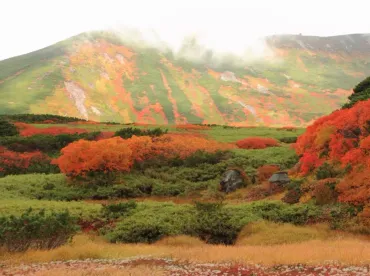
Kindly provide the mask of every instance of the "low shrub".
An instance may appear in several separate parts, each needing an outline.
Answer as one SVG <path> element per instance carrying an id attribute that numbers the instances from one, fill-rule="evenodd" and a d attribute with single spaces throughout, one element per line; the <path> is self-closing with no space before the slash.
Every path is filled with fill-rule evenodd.
<path id="1" fill-rule="evenodd" d="M 302 195 L 302 192 L 298 189 L 291 189 L 290 191 L 289 189 L 282 199 L 282 201 L 289 204 L 293 204 L 298 203 Z"/>
<path id="2" fill-rule="evenodd" d="M 257 178 L 259 183 L 261 183 L 269 179 L 274 173 L 279 171 L 280 169 L 281 168 L 277 165 L 263 165 L 257 169 Z"/>
<path id="3" fill-rule="evenodd" d="M 279 139 L 280 142 L 285 143 L 292 144 L 297 142 L 298 137 L 294 137 L 296 136 L 292 137 L 283 137 Z"/>
<path id="4" fill-rule="evenodd" d="M 271 138 L 259 137 L 250 137 L 243 139 L 236 142 L 236 144 L 239 148 L 246 149 L 263 149 L 269 147 L 274 147 L 279 145 L 279 141 L 275 139 Z"/>
<path id="5" fill-rule="evenodd" d="M 76 219 L 70 215 L 68 211 L 61 212 L 57 213 L 53 212 L 47 216 L 43 209 L 36 213 L 30 209 L 18 217 L 14 216 L 0 216 L 0 247 L 4 247 L 9 251 L 24 251 L 30 248 L 35 249 L 52 249 L 67 243 L 77 231 Z"/>
<path id="6" fill-rule="evenodd" d="M 335 202 L 337 198 L 338 195 L 336 191 L 335 192 L 335 187 L 338 181 L 335 179 L 324 179 L 322 180 L 317 182 L 314 189 L 313 194 L 316 200 L 316 204 L 320 205 L 331 204 Z"/>
<path id="7" fill-rule="evenodd" d="M 169 131 L 167 130 L 163 130 L 160 128 L 149 129 L 141 130 L 143 129 L 128 127 L 130 128 L 124 128 L 115 132 L 114 136 L 118 136 L 124 139 L 127 139 L 132 137 L 133 136 L 148 136 L 155 137 L 160 136 L 167 133 Z"/>
<path id="8" fill-rule="evenodd" d="M 236 245 L 270 245 L 287 244 L 298 243 L 310 240 L 317 239 L 321 239 L 323 240 L 329 238 L 330 234 L 329 230 L 329 226 L 324 224 L 309 226 L 299 226 L 291 224 L 285 223 L 277 223 L 265 221 L 261 220 L 262 221 L 253 222 L 245 226 L 241 231 L 239 235 L 237 240 Z"/>
<path id="9" fill-rule="evenodd" d="M 128 214 L 129 212 L 137 207 L 137 203 L 135 201 L 131 200 L 127 202 L 123 202 L 115 204 L 111 204 L 103 205 L 102 208 L 102 213 L 103 217 L 110 219 L 117 219 L 117 218 Z"/>
<path id="10" fill-rule="evenodd" d="M 195 206 L 196 210 L 196 213 L 194 221 L 191 227 L 192 234 L 197 236 L 203 240 L 207 243 L 214 244 L 234 244 L 235 241 L 240 230 L 240 226 L 232 223 L 232 218 L 230 214 L 222 207 L 224 207 L 222 203 L 204 203 L 196 202 Z"/>
<path id="11" fill-rule="evenodd" d="M 343 173 L 341 169 L 336 168 L 332 165 L 326 162 L 324 164 L 319 167 L 316 171 L 316 179 L 318 180 L 330 178 L 334 178 L 339 176 Z"/>
<path id="12" fill-rule="evenodd" d="M 9 122 L 4 120 L 0 120 L 0 136 L 14 136 L 19 134 L 19 133 L 15 125 Z"/>

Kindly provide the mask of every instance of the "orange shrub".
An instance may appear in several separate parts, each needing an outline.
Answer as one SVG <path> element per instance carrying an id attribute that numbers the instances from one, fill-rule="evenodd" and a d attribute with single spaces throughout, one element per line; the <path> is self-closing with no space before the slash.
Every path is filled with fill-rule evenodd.
<path id="1" fill-rule="evenodd" d="M 348 202 L 356 205 L 369 204 L 370 202 L 370 166 L 365 169 L 359 170 L 355 170 L 344 178 L 336 187 L 337 191 L 340 193 L 339 200 L 343 202 Z"/>
<path id="2" fill-rule="evenodd" d="M 69 176 L 73 176 L 84 175 L 89 172 L 93 171 L 100 172 L 129 171 L 132 165 L 132 151 L 124 140 L 118 137 L 97 141 L 91 141 L 81 140 L 71 143 L 61 150 L 62 155 L 58 158 L 53 160 L 53 164 L 57 164 L 62 172 Z"/>
<path id="3" fill-rule="evenodd" d="M 229 144 L 219 142 L 194 135 L 186 135 L 182 136 L 180 135 L 166 134 L 159 137 L 153 138 L 153 148 L 156 154 L 166 156 L 164 157 L 170 158 L 178 156 L 181 158 L 185 158 L 189 156 L 195 152 L 199 150 L 209 152 L 215 152 L 219 150 L 227 150 L 233 148 L 233 146 Z"/>
<path id="4" fill-rule="evenodd" d="M 271 138 L 259 137 L 250 137 L 243 139 L 236 142 L 236 144 L 239 148 L 246 149 L 263 149 L 269 147 L 277 146 L 279 145 L 279 141 L 275 139 Z"/>

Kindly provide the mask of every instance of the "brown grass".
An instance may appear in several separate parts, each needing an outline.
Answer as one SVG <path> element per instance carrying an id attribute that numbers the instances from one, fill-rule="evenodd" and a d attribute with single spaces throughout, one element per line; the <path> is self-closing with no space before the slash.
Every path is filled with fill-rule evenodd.
<path id="1" fill-rule="evenodd" d="M 4 252 L 0 252 L 0 262 L 2 261 L 9 264 L 41 262 L 48 262 L 58 260 L 85 259 L 90 258 L 99 259 L 124 258 L 136 256 L 167 257 L 198 263 L 219 263 L 223 262 L 256 263 L 267 265 L 304 263 L 302 264 L 322 264 L 329 260 L 334 260 L 346 265 L 355 265 L 370 264 L 370 241 L 356 238 L 344 237 L 331 240 L 314 240 L 291 244 L 254 246 L 248 245 L 227 246 L 219 245 L 175 246 L 164 245 L 132 244 L 110 244 L 99 238 L 83 235 L 76 237 L 72 243 L 50 251 L 38 251 L 32 250 L 22 253 L 5 254 Z"/>
<path id="2" fill-rule="evenodd" d="M 180 235 L 178 236 L 166 237 L 155 243 L 155 245 L 162 246 L 176 246 L 189 247 L 204 246 L 207 244 L 206 243 L 198 238 L 184 235 Z"/>
<path id="3" fill-rule="evenodd" d="M 137 266 L 135 267 L 125 267 L 121 269 L 115 268 L 105 268 L 97 270 L 98 269 L 68 269 L 64 268 L 47 270 L 48 271 L 39 271 L 32 275 L 39 276 L 140 276 L 147 275 L 160 276 L 165 275 L 164 271 L 158 268 L 151 266 Z"/>

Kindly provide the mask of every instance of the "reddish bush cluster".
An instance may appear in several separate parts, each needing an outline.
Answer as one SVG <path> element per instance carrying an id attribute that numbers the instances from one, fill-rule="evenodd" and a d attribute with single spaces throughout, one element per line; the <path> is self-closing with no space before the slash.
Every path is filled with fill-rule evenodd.
<path id="1" fill-rule="evenodd" d="M 286 126 L 279 128 L 279 130 L 292 131 L 298 130 L 297 129 L 297 128 L 293 126 Z"/>
<path id="2" fill-rule="evenodd" d="M 134 162 L 139 162 L 150 159 L 157 156 L 163 156 L 167 158 L 172 158 L 176 157 L 185 158 L 199 150 L 210 152 L 214 152 L 218 150 L 226 150 L 234 147 L 231 145 L 209 140 L 193 135 L 188 135 L 182 136 L 170 134 L 166 134 L 158 137 L 140 136 L 134 136 L 128 139 L 124 139 L 117 137 L 96 141 L 89 141 L 81 140 L 70 144 L 61 150 L 62 155 L 58 158 L 53 160 L 53 164 L 57 164 L 62 172 L 70 176 L 84 175 L 88 172 L 94 171 L 99 172 L 129 171 Z"/>
<path id="3" fill-rule="evenodd" d="M 237 141 L 236 144 L 239 148 L 246 149 L 264 149 L 264 148 L 277 146 L 279 145 L 279 141 L 276 141 L 278 140 L 272 138 L 258 137 L 250 137 L 248 138 L 247 138 Z"/>
<path id="4" fill-rule="evenodd" d="M 48 157 L 39 151 L 22 153 L 10 151 L 3 147 L 0 147 L 0 172 L 16 173 L 20 170 L 24 170 L 28 168 L 31 164 L 37 164 L 44 161 L 48 159 Z"/>
<path id="5" fill-rule="evenodd" d="M 370 203 L 370 104 L 370 100 L 355 103 L 352 108 L 339 110 L 317 120 L 314 124 L 307 128 L 306 133 L 299 137 L 295 146 L 297 154 L 301 156 L 299 168 L 300 175 L 306 175 L 319 167 L 325 162 L 329 163 L 335 166 L 340 166 L 344 167 L 350 165 L 351 171 L 336 187 L 340 201 L 361 205 Z"/>
<path id="6" fill-rule="evenodd" d="M 279 166 L 275 165 L 266 165 L 259 167 L 257 170 L 257 177 L 259 182 L 261 183 L 267 180 L 276 172 L 280 170 Z"/>
<path id="7" fill-rule="evenodd" d="M 85 133 L 88 131 L 87 130 L 79 128 L 58 127 L 38 128 L 28 124 L 17 122 L 19 123 L 15 123 L 15 124 L 20 132 L 20 135 L 25 137 L 29 136 L 38 135 L 54 135 L 52 136 L 63 134 L 78 134 Z"/>
<path id="8" fill-rule="evenodd" d="M 353 166 L 360 164 L 365 164 L 370 167 L 370 136 L 370 100 L 359 102 L 351 108 L 336 111 L 329 115 L 318 119 L 314 124 L 307 128 L 306 133 L 299 137 L 295 146 L 297 154 L 302 156 L 300 161 L 301 167 L 301 174 L 306 174 L 320 166 L 323 162 L 327 160 L 340 163 L 343 165 L 351 164 Z"/>

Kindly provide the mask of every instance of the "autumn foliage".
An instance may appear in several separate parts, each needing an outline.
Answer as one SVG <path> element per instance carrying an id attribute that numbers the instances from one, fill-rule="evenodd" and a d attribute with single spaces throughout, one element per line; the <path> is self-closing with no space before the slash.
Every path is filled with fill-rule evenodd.
<path id="1" fill-rule="evenodd" d="M 19 122 L 17 123 L 15 123 L 15 124 L 20 132 L 20 135 L 26 137 L 36 135 L 54 135 L 52 136 L 63 134 L 78 134 L 85 133 L 88 131 L 87 130 L 79 128 L 58 127 L 38 128 L 28 124 Z"/>
<path id="2" fill-rule="evenodd" d="M 279 166 L 275 165 L 266 165 L 259 167 L 257 170 L 257 176 L 258 180 L 260 183 L 265 181 L 269 179 L 275 172 L 279 171 Z"/>
<path id="3" fill-rule="evenodd" d="M 349 168 L 350 172 L 337 186 L 340 201 L 347 202 L 354 204 L 365 204 L 370 202 L 370 100 L 357 102 L 353 107 L 336 111 L 329 115 L 318 119 L 314 124 L 307 128 L 306 133 L 299 137 L 295 146 L 297 154 L 301 156 L 300 160 L 299 171 L 301 175 L 306 175 L 315 170 L 325 162 L 329 163 L 342 168 L 342 169 Z"/>
<path id="4" fill-rule="evenodd" d="M 48 159 L 48 157 L 42 153 L 38 151 L 32 152 L 26 152 L 22 153 L 10 151 L 3 147 L 0 147 L 0 172 L 7 173 L 14 173 L 17 171 L 22 171 L 27 169 L 30 165 L 39 163 Z"/>
<path id="5" fill-rule="evenodd" d="M 81 140 L 71 143 L 61 150 L 62 155 L 52 162 L 58 165 L 61 171 L 67 175 L 72 177 L 84 175 L 90 172 L 100 172 L 104 173 L 122 171 L 129 171 L 135 162 L 141 162 L 158 156 L 162 156 L 166 158 L 185 158 L 198 151 L 214 152 L 220 150 L 226 150 L 232 148 L 232 145 L 222 143 L 214 141 L 201 137 L 190 135 L 183 136 L 170 134 L 166 134 L 158 137 L 140 136 L 134 136 L 128 139 L 124 139 L 117 137 L 96 141 L 89 141 Z"/>
<path id="6" fill-rule="evenodd" d="M 236 144 L 239 148 L 248 149 L 264 149 L 264 148 L 277 146 L 279 145 L 279 141 L 276 141 L 278 140 L 272 138 L 258 137 L 249 137 L 244 139 L 243 139 L 236 142 Z"/>
<path id="7" fill-rule="evenodd" d="M 53 163 L 58 165 L 61 171 L 67 175 L 72 177 L 86 174 L 93 171 L 102 172 L 106 173 L 116 171 L 129 171 L 132 165 L 132 151 L 124 141 L 124 140 L 118 137 L 97 141 L 91 141 L 81 140 L 71 143 L 61 150 L 62 155 L 53 161 Z"/>

